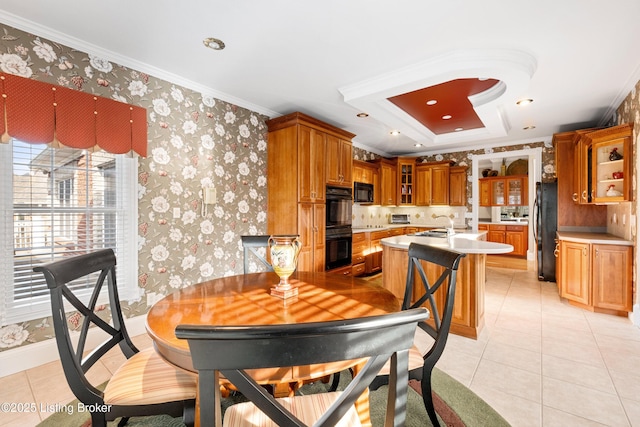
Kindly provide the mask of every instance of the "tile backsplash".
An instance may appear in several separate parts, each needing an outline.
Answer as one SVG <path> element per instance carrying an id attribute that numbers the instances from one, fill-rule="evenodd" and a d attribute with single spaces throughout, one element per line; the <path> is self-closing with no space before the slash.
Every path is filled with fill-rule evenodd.
<path id="1" fill-rule="evenodd" d="M 365 206 L 354 203 L 352 211 L 352 228 L 359 228 L 389 226 L 389 216 L 392 214 L 409 214 L 411 225 L 434 227 L 445 227 L 449 225 L 449 222 L 442 218 L 433 218 L 433 215 L 453 215 L 454 226 L 458 228 L 466 228 L 466 223 L 465 219 L 466 207 L 451 207 L 447 206 L 437 207 L 399 207 L 377 206 Z"/>

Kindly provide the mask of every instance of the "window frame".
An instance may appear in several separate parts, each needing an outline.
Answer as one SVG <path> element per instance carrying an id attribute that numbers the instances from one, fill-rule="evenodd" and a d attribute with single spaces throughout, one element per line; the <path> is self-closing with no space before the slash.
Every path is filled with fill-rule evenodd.
<path id="1" fill-rule="evenodd" d="M 15 241 L 13 179 L 13 138 L 8 144 L 0 143 L 0 215 L 0 224 L 1 236 L 7 236 L 0 239 L 0 279 L 0 326 L 39 319 L 51 316 L 50 298 L 48 294 L 44 297 L 38 297 L 28 303 L 17 303 L 13 300 L 14 274 L 14 247 Z M 122 154 L 115 156 L 115 194 L 110 194 L 109 197 L 115 197 L 116 207 L 115 213 L 117 218 L 115 251 L 118 262 L 117 277 L 120 300 L 125 301 L 139 300 L 144 292 L 138 285 L 137 275 L 138 263 L 138 247 L 137 238 L 126 238 L 130 236 L 137 236 L 138 206 L 138 190 L 137 186 L 138 164 L 137 156 Z M 59 184 L 62 180 L 54 182 L 55 199 L 59 202 Z M 108 301 L 107 294 L 102 292 L 100 304 Z M 90 290 L 81 293 L 88 298 Z M 55 212 L 55 206 L 52 206 L 50 211 Z M 77 195 L 71 193 L 72 198 Z"/>

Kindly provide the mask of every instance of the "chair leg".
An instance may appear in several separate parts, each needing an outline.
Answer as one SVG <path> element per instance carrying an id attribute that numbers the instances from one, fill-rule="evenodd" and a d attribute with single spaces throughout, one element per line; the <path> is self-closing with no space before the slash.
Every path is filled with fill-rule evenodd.
<path id="1" fill-rule="evenodd" d="M 94 427 L 106 427 L 107 425 L 105 414 L 102 412 L 95 412 L 91 413 L 91 426 Z"/>
<path id="2" fill-rule="evenodd" d="M 427 412 L 432 423 L 434 427 L 438 427 L 440 426 L 434 406 L 433 401 L 431 382 L 432 367 L 428 369 L 426 367 L 423 371 L 423 376 L 421 382 L 422 395 L 424 404 Z"/>
<path id="3" fill-rule="evenodd" d="M 331 392 L 335 392 L 337 389 L 339 385 L 340 379 L 340 372 L 335 372 L 337 373 L 334 373 L 332 378 L 332 382 L 330 386 L 328 391 Z"/>

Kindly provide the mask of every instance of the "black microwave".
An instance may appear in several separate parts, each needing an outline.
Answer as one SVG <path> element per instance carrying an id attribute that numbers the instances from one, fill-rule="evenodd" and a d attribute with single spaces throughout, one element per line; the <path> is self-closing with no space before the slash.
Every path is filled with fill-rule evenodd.
<path id="1" fill-rule="evenodd" d="M 354 182 L 354 190 L 353 195 L 355 203 L 366 203 L 370 204 L 374 202 L 373 184 L 364 183 L 360 182 Z"/>

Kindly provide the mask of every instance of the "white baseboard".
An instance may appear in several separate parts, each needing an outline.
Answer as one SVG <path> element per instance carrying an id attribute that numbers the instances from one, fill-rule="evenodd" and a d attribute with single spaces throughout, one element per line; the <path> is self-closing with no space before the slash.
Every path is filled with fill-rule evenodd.
<path id="1" fill-rule="evenodd" d="M 35 343 L 0 352 L 0 378 L 42 365 L 59 359 L 59 355 L 55 339 L 50 339 Z M 146 333 L 145 325 L 146 315 L 143 315 L 125 320 L 127 330 L 130 336 L 134 336 Z M 104 340 L 106 335 L 100 332 L 95 328 L 91 328 L 87 338 L 86 348 L 89 350 Z"/>
<path id="2" fill-rule="evenodd" d="M 640 304 L 635 304 L 633 307 L 633 311 L 629 316 L 630 319 L 635 326 L 640 327 Z"/>

